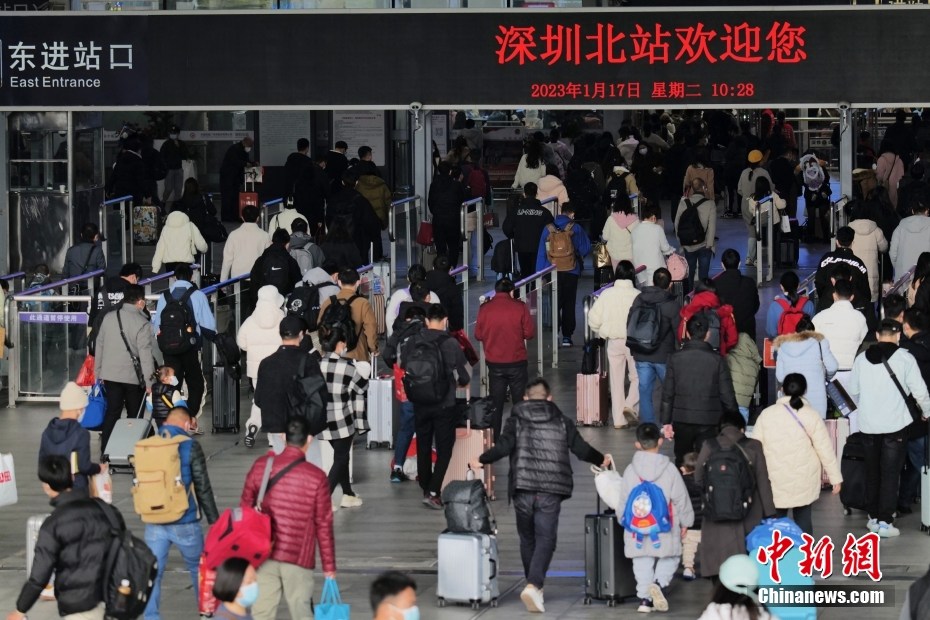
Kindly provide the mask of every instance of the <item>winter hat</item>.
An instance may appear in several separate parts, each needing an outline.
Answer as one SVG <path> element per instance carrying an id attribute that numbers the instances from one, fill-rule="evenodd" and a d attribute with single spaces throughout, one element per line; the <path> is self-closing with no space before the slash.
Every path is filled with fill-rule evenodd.
<path id="1" fill-rule="evenodd" d="M 279 325 L 279 334 L 281 338 L 290 339 L 296 338 L 301 332 L 306 330 L 307 326 L 304 320 L 300 317 L 288 314 L 281 321 Z"/>
<path id="2" fill-rule="evenodd" d="M 752 149 L 748 154 L 747 159 L 749 163 L 754 164 L 760 163 L 763 159 L 763 155 L 761 151 L 757 149 Z"/>
<path id="3" fill-rule="evenodd" d="M 280 294 L 277 288 L 273 285 L 265 285 L 259 289 L 257 297 L 258 301 L 264 301 L 272 304 L 279 308 L 284 306 L 285 298 Z"/>
<path id="4" fill-rule="evenodd" d="M 62 411 L 72 411 L 86 408 L 88 404 L 88 398 L 86 392 L 74 382 L 68 382 L 60 394 L 60 400 L 59 409 Z"/>

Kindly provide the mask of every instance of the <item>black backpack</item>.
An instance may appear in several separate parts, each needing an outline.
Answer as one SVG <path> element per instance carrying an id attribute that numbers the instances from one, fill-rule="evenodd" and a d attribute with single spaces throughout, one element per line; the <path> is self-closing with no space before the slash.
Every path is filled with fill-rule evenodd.
<path id="1" fill-rule="evenodd" d="M 747 439 L 743 438 L 728 448 L 723 448 L 717 439 L 709 439 L 712 449 L 704 465 L 704 519 L 715 522 L 742 521 L 751 509 L 756 483 L 752 462 L 741 445 Z"/>
<path id="2" fill-rule="evenodd" d="M 312 332 L 318 330 L 318 320 L 320 315 L 321 303 L 319 291 L 319 285 L 311 284 L 295 288 L 287 298 L 286 307 L 288 314 L 294 315 L 303 319 L 307 326 L 308 331 Z"/>
<path id="3" fill-rule="evenodd" d="M 265 254 L 262 266 L 262 273 L 263 285 L 270 285 L 275 286 L 281 295 L 285 295 L 292 289 L 290 255 L 286 252 L 274 251 Z"/>
<path id="4" fill-rule="evenodd" d="M 307 421 L 309 435 L 314 436 L 326 429 L 327 416 L 328 389 L 324 376 L 319 372 L 306 376 L 306 367 L 309 355 L 304 355 L 301 359 L 292 383 L 287 392 L 288 410 L 288 417 L 297 417 Z"/>
<path id="5" fill-rule="evenodd" d="M 351 304 L 362 296 L 356 294 L 348 299 L 339 299 L 334 295 L 330 297 L 330 303 L 320 318 L 318 326 L 322 337 L 327 336 L 335 326 L 341 325 L 345 331 L 347 340 L 346 344 L 347 350 L 351 351 L 355 349 L 358 343 L 359 333 L 356 323 L 352 317 Z"/>
<path id="6" fill-rule="evenodd" d="M 661 343 L 663 336 L 661 306 L 663 302 L 655 303 L 644 303 L 633 306 L 629 314 L 627 324 L 627 345 L 634 353 L 652 353 L 656 351 Z"/>
<path id="7" fill-rule="evenodd" d="M 468 480 L 466 481 L 452 481 L 443 489 L 441 498 L 444 507 L 447 524 L 447 531 L 458 533 L 479 533 L 491 535 L 496 533 L 496 523 L 485 488 L 484 483 L 480 480 Z"/>
<path id="8" fill-rule="evenodd" d="M 408 400 L 414 404 L 433 405 L 441 403 L 445 398 L 450 388 L 440 345 L 448 336 L 437 338 L 427 338 L 423 330 L 412 337 L 405 343 L 401 358 L 402 367 L 405 372 L 403 383 Z"/>
<path id="9" fill-rule="evenodd" d="M 198 340 L 196 325 L 190 299 L 196 288 L 192 283 L 184 292 L 180 298 L 174 296 L 171 291 L 165 291 L 164 296 L 165 304 L 160 316 L 160 324 L 157 336 L 157 342 L 162 353 L 173 356 L 182 355 L 193 349 L 197 346 Z"/>
<path id="10" fill-rule="evenodd" d="M 709 310 L 705 310 L 700 313 L 707 321 L 708 327 L 708 334 L 707 343 L 716 351 L 720 351 L 721 341 L 721 320 L 719 315 L 714 308 Z"/>
<path id="11" fill-rule="evenodd" d="M 512 276 L 517 270 L 514 264 L 513 253 L 513 239 L 504 239 L 496 244 L 494 247 L 491 260 L 491 266 L 492 270 L 499 274 Z"/>
<path id="12" fill-rule="evenodd" d="M 698 207 L 709 199 L 703 198 L 696 203 L 692 203 L 690 199 L 685 199 L 686 208 L 681 214 L 679 220 L 677 234 L 682 246 L 692 246 L 705 241 L 706 236 L 706 232 L 701 222 Z"/>
<path id="13" fill-rule="evenodd" d="M 106 617 L 118 620 L 133 620 L 141 616 L 144 612 L 151 594 L 158 571 L 157 559 L 144 541 L 134 536 L 121 524 L 114 513 L 116 509 L 96 499 L 111 529 L 112 539 L 102 569 L 102 584 L 103 602 L 106 608 Z M 128 596 L 118 592 L 124 581 L 128 581 L 130 591 Z"/>

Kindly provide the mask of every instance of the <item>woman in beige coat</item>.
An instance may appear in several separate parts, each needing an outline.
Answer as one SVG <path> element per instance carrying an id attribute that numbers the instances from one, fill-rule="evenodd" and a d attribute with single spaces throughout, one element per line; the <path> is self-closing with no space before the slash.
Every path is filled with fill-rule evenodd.
<path id="1" fill-rule="evenodd" d="M 840 492 L 842 478 L 834 449 L 819 413 L 802 398 L 807 389 L 807 383 L 803 375 L 793 372 L 784 379 L 783 390 L 786 396 L 777 400 L 775 404 L 762 411 L 753 429 L 752 437 L 762 444 L 772 488 L 773 497 L 778 516 L 783 517 L 791 510 L 793 519 L 804 532 L 813 535 L 812 516 L 812 504 L 820 496 L 822 468 L 826 470 L 834 495 Z"/>
<path id="2" fill-rule="evenodd" d="M 848 225 L 856 232 L 851 248 L 854 254 L 864 262 L 867 268 L 872 302 L 878 301 L 881 290 L 880 254 L 888 250 L 889 245 L 881 229 L 872 219 L 856 219 Z"/>

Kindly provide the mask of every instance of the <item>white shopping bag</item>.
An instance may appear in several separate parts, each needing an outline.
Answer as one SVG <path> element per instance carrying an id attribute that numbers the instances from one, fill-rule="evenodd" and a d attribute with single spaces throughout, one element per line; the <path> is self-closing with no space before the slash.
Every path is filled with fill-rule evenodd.
<path id="1" fill-rule="evenodd" d="M 197 164 L 195 160 L 190 159 L 186 160 L 182 160 L 182 175 L 185 182 L 189 178 L 197 179 L 198 175 Z"/>
<path id="2" fill-rule="evenodd" d="M 91 477 L 89 481 L 91 497 L 96 497 L 109 504 L 112 504 L 113 497 L 112 490 L 112 483 L 109 471 L 104 471 Z"/>
<path id="3" fill-rule="evenodd" d="M 602 501 L 611 509 L 619 512 L 623 507 L 619 506 L 621 493 L 623 484 L 622 477 L 616 469 L 611 457 L 611 463 L 609 467 L 603 468 L 592 465 L 591 470 L 595 475 L 595 488 Z"/>
<path id="4" fill-rule="evenodd" d="M 12 454 L 7 453 L 5 454 L 0 454 L 0 507 L 16 504 L 18 499 L 15 476 L 14 462 Z"/>

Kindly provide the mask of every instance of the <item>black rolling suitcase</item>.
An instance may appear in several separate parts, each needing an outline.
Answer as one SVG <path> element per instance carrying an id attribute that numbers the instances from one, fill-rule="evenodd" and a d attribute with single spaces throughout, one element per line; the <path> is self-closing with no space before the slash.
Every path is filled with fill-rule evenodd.
<path id="1" fill-rule="evenodd" d="M 780 266 L 794 267 L 798 265 L 801 233 L 800 228 L 796 219 L 789 219 L 791 233 L 781 233 L 778 243 L 776 254 L 776 263 Z"/>
<path id="2" fill-rule="evenodd" d="M 845 514 L 850 515 L 852 509 L 866 510 L 866 486 L 865 450 L 862 432 L 857 432 L 848 436 L 842 453 L 841 466 L 841 471 L 843 482 L 840 494 L 840 498 L 843 505 Z"/>
<path id="3" fill-rule="evenodd" d="M 636 582 L 633 570 L 632 560 L 625 557 L 623 550 L 623 531 L 614 512 L 600 513 L 600 502 L 598 497 L 597 514 L 585 515 L 585 587 L 584 604 L 589 605 L 594 600 L 604 600 L 610 608 L 625 599 L 636 596 Z"/>
<path id="4" fill-rule="evenodd" d="M 233 375 L 226 366 L 213 366 L 212 418 L 212 433 L 227 432 L 238 433 L 240 429 L 240 413 L 239 382 L 238 378 L 233 378 Z"/>

